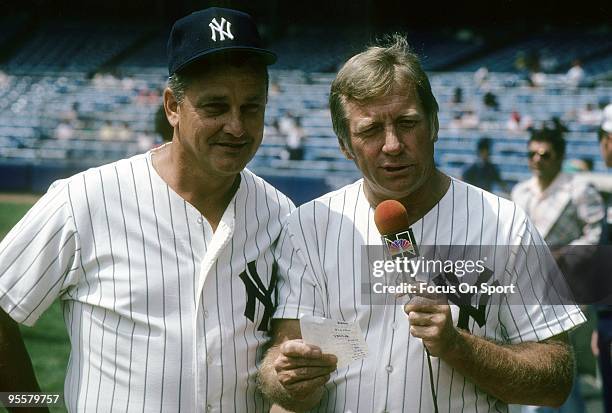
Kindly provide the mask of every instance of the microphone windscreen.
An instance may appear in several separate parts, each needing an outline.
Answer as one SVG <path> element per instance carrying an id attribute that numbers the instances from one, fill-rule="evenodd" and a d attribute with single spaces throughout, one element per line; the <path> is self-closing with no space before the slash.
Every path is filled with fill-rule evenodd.
<path id="1" fill-rule="evenodd" d="M 374 220 L 379 232 L 381 235 L 398 233 L 403 231 L 407 231 L 409 227 L 409 222 L 406 209 L 399 201 L 393 200 L 385 200 L 376 207 L 374 215 Z"/>

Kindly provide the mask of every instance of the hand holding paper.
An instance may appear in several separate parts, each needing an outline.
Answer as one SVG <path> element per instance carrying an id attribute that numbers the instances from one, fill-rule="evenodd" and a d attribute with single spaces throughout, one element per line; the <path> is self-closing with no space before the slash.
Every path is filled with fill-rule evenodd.
<path id="1" fill-rule="evenodd" d="M 336 370 L 336 356 L 329 354 L 323 354 L 319 347 L 305 343 L 302 339 L 296 339 L 283 342 L 279 347 L 280 354 L 274 362 L 274 366 L 279 382 L 295 400 L 304 400 L 310 396 L 324 385 L 329 379 L 330 373 Z"/>
<path id="2" fill-rule="evenodd" d="M 368 354 L 367 345 L 365 342 L 361 329 L 357 323 L 327 319 L 320 317 L 305 315 L 300 318 L 300 327 L 303 340 L 307 343 L 316 345 L 325 353 L 335 354 L 338 359 L 337 364 L 338 368 L 346 366 L 351 362 L 365 358 Z"/>

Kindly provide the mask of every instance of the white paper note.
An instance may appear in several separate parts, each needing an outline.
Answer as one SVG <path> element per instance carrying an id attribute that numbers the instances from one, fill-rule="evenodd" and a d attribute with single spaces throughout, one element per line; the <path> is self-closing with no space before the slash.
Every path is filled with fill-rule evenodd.
<path id="1" fill-rule="evenodd" d="M 343 367 L 354 361 L 365 358 L 368 354 L 367 345 L 363 337 L 362 331 L 360 327 L 357 323 L 328 319 L 320 317 L 308 315 L 303 315 L 300 319 L 301 334 L 304 342 L 315 345 L 321 348 L 324 353 L 334 354 L 338 359 L 337 368 Z"/>

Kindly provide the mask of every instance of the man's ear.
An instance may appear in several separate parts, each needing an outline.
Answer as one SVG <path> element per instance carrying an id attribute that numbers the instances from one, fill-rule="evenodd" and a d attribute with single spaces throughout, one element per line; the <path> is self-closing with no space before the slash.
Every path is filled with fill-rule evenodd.
<path id="1" fill-rule="evenodd" d="M 170 88 L 166 87 L 163 93 L 163 98 L 164 110 L 169 123 L 174 128 L 176 128 L 179 122 L 179 104 Z"/>
<path id="2" fill-rule="evenodd" d="M 354 160 L 354 157 L 352 153 L 352 150 L 349 148 L 347 146 L 342 138 L 338 138 L 340 148 L 342 152 L 348 160 Z"/>

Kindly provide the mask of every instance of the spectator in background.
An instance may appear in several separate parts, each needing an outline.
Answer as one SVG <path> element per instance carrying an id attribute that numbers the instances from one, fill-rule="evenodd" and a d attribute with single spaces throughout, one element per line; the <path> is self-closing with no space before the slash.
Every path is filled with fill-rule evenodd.
<path id="1" fill-rule="evenodd" d="M 568 85 L 573 87 L 577 87 L 582 85 L 585 79 L 585 72 L 581 65 L 581 61 L 577 59 L 574 59 L 570 68 L 566 74 L 566 81 Z"/>
<path id="2" fill-rule="evenodd" d="M 602 198 L 591 185 L 574 180 L 572 176 L 560 171 L 564 160 L 566 143 L 563 137 L 545 128 L 544 130 L 532 132 L 528 145 L 528 164 L 533 174 L 532 178 L 517 185 L 512 192 L 512 199 L 526 211 L 547 243 L 551 248 L 572 244 L 597 244 L 600 238 L 603 215 L 603 207 Z"/>
<path id="3" fill-rule="evenodd" d="M 579 110 L 577 114 L 577 120 L 580 125 L 589 126 L 593 127 L 594 131 L 601 123 L 603 114 L 602 110 L 598 108 L 595 104 L 591 103 L 587 103 L 585 107 Z"/>
<path id="4" fill-rule="evenodd" d="M 146 101 L 146 104 L 153 105 L 159 104 L 161 100 L 162 91 L 158 88 L 154 88 L 149 91 Z"/>
<path id="5" fill-rule="evenodd" d="M 278 96 L 282 91 L 281 87 L 280 86 L 276 80 L 271 80 L 270 85 L 269 92 L 269 96 Z"/>
<path id="6" fill-rule="evenodd" d="M 299 117 L 295 117 L 293 126 L 287 131 L 286 140 L 286 148 L 288 155 L 289 160 L 302 160 L 304 157 L 304 149 L 303 145 L 304 131 L 301 125 L 301 121 Z"/>
<path id="7" fill-rule="evenodd" d="M 286 111 L 286 112 L 282 114 L 278 120 L 278 128 L 280 133 L 285 136 L 287 135 L 288 131 L 295 127 L 295 117 L 291 111 Z"/>
<path id="8" fill-rule="evenodd" d="M 302 139 L 304 138 L 304 132 L 299 117 L 295 116 L 290 112 L 286 112 L 278 121 L 278 130 L 285 139 L 286 143 L 284 158 L 292 160 L 302 160 L 303 158 L 304 152 Z"/>
<path id="9" fill-rule="evenodd" d="M 510 131 L 517 132 L 523 131 L 529 129 L 533 124 L 533 119 L 528 115 L 522 116 L 517 110 L 513 110 L 510 115 L 510 117 L 506 123 L 506 129 Z"/>
<path id="10" fill-rule="evenodd" d="M 474 74 L 474 81 L 479 88 L 481 88 L 486 85 L 488 81 L 488 77 L 489 73 L 488 68 L 481 66 Z"/>
<path id="11" fill-rule="evenodd" d="M 461 119 L 461 124 L 463 128 L 468 129 L 473 129 L 478 128 L 478 127 L 480 123 L 480 119 L 477 113 L 472 109 L 468 109 L 462 114 Z"/>
<path id="12" fill-rule="evenodd" d="M 159 146 L 155 135 L 150 133 L 146 131 L 142 131 L 137 134 L 136 138 L 137 146 L 140 151 L 146 151 L 154 148 Z"/>
<path id="13" fill-rule="evenodd" d="M 566 143 L 562 136 L 550 129 L 532 132 L 528 145 L 528 164 L 533 173 L 532 178 L 517 185 L 512 192 L 512 200 L 525 210 L 557 259 L 562 255 L 562 247 L 569 245 L 597 245 L 602 237 L 604 214 L 603 201 L 596 189 L 589 184 L 574 179 L 573 175 L 562 173 L 561 168 L 564 160 Z M 554 412 L 581 413 L 585 412 L 584 401 L 579 390 L 579 380 L 574 380 L 573 387 L 569 398 L 559 410 L 547 408 L 525 407 L 523 411 L 544 413 Z M 575 346 L 583 330 L 570 336 Z"/>
<path id="14" fill-rule="evenodd" d="M 492 192 L 495 184 L 497 184 L 506 192 L 507 188 L 501 177 L 498 169 L 490 160 L 491 140 L 487 137 L 479 139 L 477 146 L 477 154 L 478 158 L 475 162 L 465 169 L 462 175 L 462 179 L 466 182 L 490 192 Z"/>
<path id="15" fill-rule="evenodd" d="M 73 102 L 69 109 L 65 110 L 66 111 L 61 112 L 59 116 L 62 121 L 70 122 L 73 126 L 74 125 L 79 122 L 80 114 L 80 106 L 79 102 Z"/>
<path id="16" fill-rule="evenodd" d="M 539 71 L 533 70 L 535 71 L 530 71 L 528 77 L 528 84 L 533 87 L 536 88 L 544 86 L 546 84 L 547 78 L 546 74 L 544 72 L 537 70 Z"/>
<path id="17" fill-rule="evenodd" d="M 65 141 L 70 140 L 74 138 L 74 128 L 70 122 L 64 120 L 59 123 L 54 132 L 54 137 L 59 140 Z"/>
<path id="18" fill-rule="evenodd" d="M 99 138 L 100 139 L 104 141 L 112 141 L 116 139 L 116 128 L 115 128 L 110 120 L 106 120 L 104 124 L 100 129 L 98 134 Z"/>
<path id="19" fill-rule="evenodd" d="M 128 141 L 133 139 L 133 132 L 128 122 L 122 122 L 120 126 L 116 128 L 116 135 L 115 133 L 116 140 L 123 141 Z"/>
<path id="20" fill-rule="evenodd" d="M 276 117 L 272 119 L 271 123 L 265 125 L 264 128 L 264 141 L 269 137 L 273 137 L 275 138 L 280 136 L 281 135 L 279 131 L 279 124 L 278 117 L 277 119 Z"/>
<path id="21" fill-rule="evenodd" d="M 460 87 L 455 87 L 453 91 L 453 96 L 451 100 L 451 104 L 454 106 L 459 106 L 463 104 L 463 89 Z"/>
<path id="22" fill-rule="evenodd" d="M 527 79 L 528 84 L 533 87 L 540 87 L 544 85 L 546 81 L 546 74 L 542 70 L 539 52 L 535 50 L 528 53 L 525 58 L 525 66 L 528 74 Z"/>
<path id="23" fill-rule="evenodd" d="M 453 114 L 453 119 L 449 122 L 448 127 L 449 129 L 454 131 L 463 128 L 462 123 L 462 116 L 463 112 L 460 111 Z"/>
<path id="24" fill-rule="evenodd" d="M 514 109 L 511 113 L 509 118 L 506 124 L 506 128 L 511 131 L 515 131 L 520 130 L 522 129 L 521 124 L 521 116 L 519 112 L 515 110 Z"/>
<path id="25" fill-rule="evenodd" d="M 499 104 L 497 100 L 497 96 L 490 91 L 487 91 L 483 97 L 483 102 L 486 108 L 489 109 L 497 111 L 499 108 Z"/>
<path id="26" fill-rule="evenodd" d="M 121 88 L 125 91 L 132 91 L 134 88 L 136 83 L 133 77 L 129 75 L 125 75 L 120 78 Z"/>
<path id="27" fill-rule="evenodd" d="M 449 123 L 448 127 L 452 130 L 463 129 L 477 129 L 480 125 L 480 119 L 477 113 L 472 109 L 468 109 L 456 112 L 453 116 L 453 118 Z"/>

